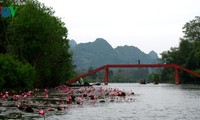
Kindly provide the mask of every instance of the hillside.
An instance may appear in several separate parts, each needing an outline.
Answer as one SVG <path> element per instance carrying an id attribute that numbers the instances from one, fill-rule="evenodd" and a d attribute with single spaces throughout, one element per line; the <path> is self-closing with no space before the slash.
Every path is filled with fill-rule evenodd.
<path id="1" fill-rule="evenodd" d="M 128 45 L 122 46 L 118 46 L 118 47 L 114 49 L 107 41 L 102 38 L 98 38 L 93 42 L 84 43 L 76 44 L 76 42 L 74 40 L 69 42 L 72 52 L 73 52 L 73 64 L 77 66 L 77 69 L 87 69 L 90 67 L 96 68 L 106 64 L 138 64 L 138 60 L 142 64 L 152 63 L 156 63 L 158 56 L 154 51 L 152 51 L 148 54 L 147 54 L 143 52 L 138 48 L 134 46 L 126 46 Z M 74 43 L 72 44 L 70 44 L 70 43 Z"/>

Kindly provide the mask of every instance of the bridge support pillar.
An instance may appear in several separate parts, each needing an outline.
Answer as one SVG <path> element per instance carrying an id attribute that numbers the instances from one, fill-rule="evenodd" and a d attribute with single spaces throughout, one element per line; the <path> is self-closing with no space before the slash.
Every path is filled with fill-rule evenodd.
<path id="1" fill-rule="evenodd" d="M 178 85 L 179 83 L 179 77 L 178 68 L 175 68 L 175 84 Z"/>
<path id="2" fill-rule="evenodd" d="M 110 68 L 106 67 L 105 70 L 104 83 L 106 85 L 108 85 L 108 75 L 109 69 Z"/>

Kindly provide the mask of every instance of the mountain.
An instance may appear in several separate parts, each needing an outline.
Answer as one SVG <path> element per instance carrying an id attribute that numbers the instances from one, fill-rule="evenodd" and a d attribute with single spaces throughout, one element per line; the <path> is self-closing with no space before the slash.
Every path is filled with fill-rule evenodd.
<path id="1" fill-rule="evenodd" d="M 149 52 L 150 57 L 153 59 L 157 59 L 158 57 L 157 53 L 156 52 L 152 50 L 152 51 Z"/>
<path id="2" fill-rule="evenodd" d="M 139 60 L 141 64 L 142 63 L 151 63 L 152 59 L 151 58 L 148 54 L 146 54 L 136 47 L 132 46 L 128 46 L 127 45 L 119 47 L 118 47 L 114 49 L 118 54 L 118 60 L 119 58 L 121 62 L 119 63 L 124 64 L 133 64 L 138 63 Z"/>
<path id="3" fill-rule="evenodd" d="M 71 39 L 70 41 L 69 39 L 69 44 L 71 48 L 74 48 L 77 44 L 75 40 Z"/>
<path id="4" fill-rule="evenodd" d="M 138 48 L 133 46 L 126 46 L 128 45 L 122 46 L 118 46 L 118 47 L 114 49 L 105 39 L 101 38 L 97 38 L 94 42 L 82 43 L 76 45 L 70 48 L 73 53 L 73 59 L 74 63 L 73 64 L 77 66 L 77 69 L 87 69 L 90 67 L 96 68 L 102 66 L 106 64 L 138 64 L 139 60 L 141 64 L 150 63 L 155 63 L 155 61 L 158 57 L 156 52 L 152 51 L 148 54 L 147 54 L 143 52 Z"/>

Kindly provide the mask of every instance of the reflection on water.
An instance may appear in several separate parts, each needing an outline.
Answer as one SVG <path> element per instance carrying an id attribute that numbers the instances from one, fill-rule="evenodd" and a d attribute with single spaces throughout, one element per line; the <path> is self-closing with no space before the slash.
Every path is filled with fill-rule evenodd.
<path id="1" fill-rule="evenodd" d="M 184 85 L 162 84 L 156 85 L 150 84 L 144 85 L 127 83 L 123 84 L 115 83 L 117 84 L 109 84 L 110 87 L 115 88 L 124 89 L 127 91 L 134 91 L 136 95 L 132 97 L 136 100 L 133 102 L 99 103 L 94 106 L 85 106 L 82 108 L 78 107 L 70 110 L 66 115 L 52 116 L 46 119 L 49 120 L 61 120 L 65 119 L 72 120 L 81 120 L 79 119 L 88 120 L 200 120 L 200 86 L 194 85 Z"/>

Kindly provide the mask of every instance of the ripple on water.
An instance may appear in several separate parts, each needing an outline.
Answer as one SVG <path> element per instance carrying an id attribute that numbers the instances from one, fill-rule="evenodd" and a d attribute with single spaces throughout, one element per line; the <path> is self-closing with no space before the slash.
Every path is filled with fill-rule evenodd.
<path id="1" fill-rule="evenodd" d="M 70 120 L 81 120 L 79 119 L 86 120 L 200 120 L 200 87 L 196 86 L 191 86 L 191 90 L 189 85 L 183 87 L 170 84 L 160 84 L 155 86 L 153 85 L 149 85 L 129 84 L 111 84 L 110 87 L 115 87 L 121 89 L 129 90 L 133 90 L 136 94 L 134 97 L 135 101 L 130 103 L 126 102 L 122 103 L 118 102 L 112 103 L 98 103 L 94 105 L 96 106 L 89 105 L 82 108 L 75 108 L 70 110 L 66 115 L 58 116 L 52 116 L 47 119 L 50 120 L 61 120 L 65 119 Z"/>

